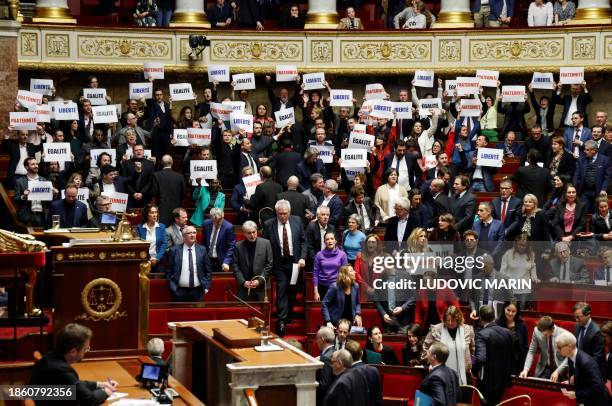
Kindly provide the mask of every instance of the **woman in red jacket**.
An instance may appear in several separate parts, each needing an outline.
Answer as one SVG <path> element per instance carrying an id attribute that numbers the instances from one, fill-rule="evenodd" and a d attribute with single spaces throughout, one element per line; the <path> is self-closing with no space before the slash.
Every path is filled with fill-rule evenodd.
<path id="1" fill-rule="evenodd" d="M 453 290 L 446 288 L 440 289 L 420 289 L 418 293 L 415 309 L 415 317 L 414 322 L 422 327 L 423 332 L 429 331 L 429 326 L 440 323 L 443 319 L 444 311 L 450 306 L 460 307 L 459 302 Z M 431 281 L 435 280 L 437 275 L 434 271 L 426 271 L 423 275 L 423 284 L 427 287 L 427 281 Z"/>

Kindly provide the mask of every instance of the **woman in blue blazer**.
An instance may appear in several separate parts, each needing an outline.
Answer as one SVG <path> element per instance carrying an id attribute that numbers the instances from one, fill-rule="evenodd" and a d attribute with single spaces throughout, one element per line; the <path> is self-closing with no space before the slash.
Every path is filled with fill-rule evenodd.
<path id="1" fill-rule="evenodd" d="M 355 271 L 351 265 L 342 265 L 339 270 L 337 282 L 330 286 L 323 300 L 321 309 L 324 321 L 328 327 L 332 327 L 337 326 L 340 319 L 346 319 L 356 326 L 361 327 L 362 325 L 361 310 L 359 294 L 359 286 L 356 282 Z"/>
<path id="2" fill-rule="evenodd" d="M 194 189 L 192 197 L 195 203 L 195 210 L 190 219 L 191 223 L 199 227 L 201 227 L 204 221 L 207 217 L 211 208 L 219 208 L 223 209 L 225 206 L 225 195 L 221 189 L 221 185 L 218 179 L 213 179 L 209 181 L 209 187 L 201 186 L 201 179 L 197 179 L 198 186 Z"/>
<path id="3" fill-rule="evenodd" d="M 150 241 L 149 254 L 149 260 L 151 267 L 151 272 L 161 272 L 165 271 L 161 262 L 165 254 L 168 247 L 165 225 L 158 222 L 159 213 L 157 205 L 147 205 L 143 211 L 143 223 L 136 226 L 138 237 L 146 241 Z"/>

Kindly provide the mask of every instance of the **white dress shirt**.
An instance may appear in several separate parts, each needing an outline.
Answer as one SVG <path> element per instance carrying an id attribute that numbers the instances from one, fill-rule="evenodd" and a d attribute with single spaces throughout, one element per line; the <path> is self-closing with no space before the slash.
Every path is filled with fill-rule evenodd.
<path id="1" fill-rule="evenodd" d="M 189 274 L 189 247 L 185 244 L 183 244 L 183 254 L 181 268 L 178 287 L 188 288 L 190 275 Z M 193 262 L 194 274 L 194 287 L 201 286 L 197 275 L 197 264 L 196 260 L 195 243 L 191 248 L 191 254 Z"/>
<path id="2" fill-rule="evenodd" d="M 289 255 L 293 255 L 292 235 L 289 221 L 287 221 L 286 226 L 288 240 L 289 250 Z M 282 254 L 283 248 L 283 225 L 281 222 L 277 221 L 277 226 L 278 232 L 281 251 L 281 255 Z"/>
<path id="3" fill-rule="evenodd" d="M 20 155 L 19 160 L 16 167 L 15 172 L 16 175 L 26 175 L 27 171 L 23 163 L 28 156 L 27 149 L 27 144 L 25 145 L 19 145 L 19 153 Z"/>
<path id="4" fill-rule="evenodd" d="M 573 112 L 577 111 L 578 110 L 577 106 L 577 102 L 578 96 L 574 97 L 572 97 L 572 100 L 569 107 L 567 116 L 566 117 L 565 122 L 564 124 L 568 126 L 573 126 L 572 120 L 571 119 Z M 574 131 L 575 133 L 575 128 Z"/>
<path id="5" fill-rule="evenodd" d="M 405 233 L 407 224 L 407 221 L 408 217 L 404 218 L 406 219 L 399 219 L 397 229 L 397 240 L 398 242 L 403 241 L 403 237 Z"/>
<path id="6" fill-rule="evenodd" d="M 150 242 L 149 250 L 149 254 L 151 258 L 156 258 L 157 253 L 156 248 L 156 229 L 159 228 L 159 224 L 160 223 L 156 222 L 153 227 L 152 230 L 146 223 L 144 227 L 146 231 L 146 241 Z"/>
<path id="7" fill-rule="evenodd" d="M 116 192 L 114 183 L 107 184 L 103 182 L 102 185 L 102 191 L 100 192 L 107 193 L 114 193 Z"/>
<path id="8" fill-rule="evenodd" d="M 408 167 L 407 166 L 405 157 L 400 158 L 398 167 L 398 158 L 395 154 L 392 164 L 392 168 L 398 168 L 398 179 L 397 183 L 405 187 L 407 191 L 410 190 L 409 175 Z"/>

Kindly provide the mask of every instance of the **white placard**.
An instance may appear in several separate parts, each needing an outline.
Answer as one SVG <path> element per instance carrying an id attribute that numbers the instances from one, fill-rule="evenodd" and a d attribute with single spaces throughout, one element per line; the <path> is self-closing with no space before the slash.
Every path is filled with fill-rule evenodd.
<path id="1" fill-rule="evenodd" d="M 212 137 L 210 128 L 188 128 L 187 131 L 188 136 L 187 138 L 188 144 L 193 145 L 197 145 L 202 146 L 211 144 L 211 139 Z"/>
<path id="2" fill-rule="evenodd" d="M 225 101 L 224 100 L 223 105 L 231 106 L 232 107 L 232 111 L 238 113 L 245 113 L 245 102 L 243 101 Z"/>
<path id="3" fill-rule="evenodd" d="M 333 163 L 333 157 L 335 149 L 333 145 L 313 145 L 313 147 L 317 149 L 319 151 L 319 155 L 318 158 L 325 164 L 329 164 Z"/>
<path id="4" fill-rule="evenodd" d="M 27 201 L 49 201 L 53 200 L 53 186 L 51 181 L 40 181 L 28 180 L 28 187 L 29 193 L 27 197 Z"/>
<path id="5" fill-rule="evenodd" d="M 460 117 L 479 117 L 481 113 L 481 104 L 480 100 L 476 99 L 461 99 L 461 106 Z"/>
<path id="6" fill-rule="evenodd" d="M 25 130 L 32 131 L 36 130 L 37 124 L 36 116 L 37 116 L 36 112 L 10 112 L 9 117 L 9 125 L 16 130 Z"/>
<path id="7" fill-rule="evenodd" d="M 58 121 L 65 120 L 69 121 L 74 120 L 79 120 L 78 108 L 76 103 L 72 102 L 67 102 L 54 104 L 53 113 L 53 118 Z"/>
<path id="8" fill-rule="evenodd" d="M 210 112 L 213 118 L 219 119 L 223 121 L 228 121 L 233 110 L 233 107 L 230 105 L 220 103 L 210 102 Z"/>
<path id="9" fill-rule="evenodd" d="M 90 189 L 86 187 L 82 188 L 78 188 L 77 195 L 77 200 L 81 202 L 86 203 L 89 198 L 89 195 Z M 61 189 L 61 198 L 64 199 L 65 197 L 65 189 Z"/>
<path id="10" fill-rule="evenodd" d="M 144 159 L 148 159 L 147 160 L 151 159 L 152 155 L 152 151 L 149 149 L 145 149 L 143 155 Z M 133 149 L 131 148 L 127 148 L 129 149 L 126 149 L 125 155 L 128 160 L 133 158 Z"/>
<path id="11" fill-rule="evenodd" d="M 394 102 L 393 105 L 397 120 L 398 119 L 412 119 L 412 102 Z"/>
<path id="12" fill-rule="evenodd" d="M 164 79 L 164 64 L 159 62 L 145 62 L 143 65 L 144 79 Z"/>
<path id="13" fill-rule="evenodd" d="M 502 102 L 525 102 L 525 86 L 502 86 Z"/>
<path id="14" fill-rule="evenodd" d="M 352 131 L 353 133 L 366 134 L 367 130 L 367 128 L 365 124 L 357 123 L 355 123 Z"/>
<path id="15" fill-rule="evenodd" d="M 414 77 L 414 86 L 419 87 L 432 88 L 434 85 L 434 71 L 416 70 Z"/>
<path id="16" fill-rule="evenodd" d="M 52 95 L 53 80 L 49 79 L 38 79 L 32 78 L 30 81 L 30 91 L 35 93 L 39 93 L 43 95 Z"/>
<path id="17" fill-rule="evenodd" d="M 365 167 L 367 164 L 367 155 L 368 151 L 364 149 L 341 149 L 341 156 L 342 162 L 341 167 L 346 168 L 356 168 Z"/>
<path id="18" fill-rule="evenodd" d="M 425 162 L 424 160 L 425 166 L 428 170 L 437 166 L 437 157 L 434 155 L 427 155 L 429 156 L 425 156 Z"/>
<path id="19" fill-rule="evenodd" d="M 295 124 L 295 119 L 294 108 L 292 107 L 281 110 L 274 112 L 275 116 L 276 128 L 283 128 L 289 125 Z"/>
<path id="20" fill-rule="evenodd" d="M 91 159 L 90 163 L 91 167 L 97 167 L 97 161 L 100 154 L 105 153 L 109 154 L 111 157 L 111 165 L 115 166 L 117 165 L 116 156 L 116 150 L 114 149 L 92 149 L 90 152 Z"/>
<path id="21" fill-rule="evenodd" d="M 458 96 L 466 96 L 474 94 L 479 94 L 480 82 L 476 77 L 456 77 L 456 90 Z"/>
<path id="22" fill-rule="evenodd" d="M 348 148 L 351 149 L 362 149 L 371 150 L 374 145 L 375 141 L 375 136 L 368 134 L 363 134 L 351 132 L 349 137 Z"/>
<path id="23" fill-rule="evenodd" d="M 106 89 L 102 88 L 83 88 L 83 97 L 90 101 L 92 106 L 98 106 L 107 105 L 106 94 Z"/>
<path id="24" fill-rule="evenodd" d="M 208 179 L 213 179 L 217 178 L 217 160 L 190 160 L 190 178 L 193 179 L 201 178 Z"/>
<path id="25" fill-rule="evenodd" d="M 477 153 L 477 166 L 497 167 L 501 167 L 504 154 L 504 152 L 502 149 L 490 148 L 478 148 Z"/>
<path id="26" fill-rule="evenodd" d="M 379 83 L 373 83 L 371 84 L 366 84 L 365 89 L 365 94 L 364 96 L 366 100 L 370 100 L 385 99 L 387 95 L 383 85 Z"/>
<path id="27" fill-rule="evenodd" d="M 39 104 L 41 105 L 34 106 L 28 110 L 36 113 L 36 121 L 39 123 L 50 123 L 51 115 L 50 106 L 46 104 Z"/>
<path id="28" fill-rule="evenodd" d="M 42 104 L 42 94 L 28 91 L 26 90 L 18 90 L 16 100 L 23 106 L 29 109 L 37 105 Z"/>
<path id="29" fill-rule="evenodd" d="M 230 113 L 230 125 L 232 131 L 236 131 L 243 130 L 248 133 L 253 133 L 253 117 L 252 115 L 234 112 Z"/>
<path id="30" fill-rule="evenodd" d="M 332 89 L 330 92 L 330 106 L 335 107 L 352 107 L 353 103 L 353 94 L 352 90 L 338 89 Z"/>
<path id="31" fill-rule="evenodd" d="M 428 109 L 438 109 L 438 110 L 442 108 L 442 103 L 440 98 L 428 98 L 424 99 L 420 99 L 419 102 L 419 110 L 426 112 L 427 115 L 431 115 L 431 114 Z"/>
<path id="32" fill-rule="evenodd" d="M 175 84 L 169 84 L 170 97 L 171 97 L 173 101 L 177 101 L 192 100 L 194 99 L 194 94 L 192 88 L 191 83 L 177 83 Z"/>
<path id="33" fill-rule="evenodd" d="M 445 80 L 445 90 L 448 94 L 452 95 L 456 89 L 457 81 L 455 80 Z"/>
<path id="34" fill-rule="evenodd" d="M 261 175 L 258 173 L 251 175 L 241 178 L 245 186 L 247 198 L 249 200 L 254 193 L 257 186 L 258 185 L 262 183 Z"/>
<path id="35" fill-rule="evenodd" d="M 354 181 L 355 177 L 359 174 L 361 173 L 365 173 L 365 168 L 363 167 L 359 167 L 361 168 L 345 168 L 344 167 L 346 176 L 349 181 Z"/>
<path id="36" fill-rule="evenodd" d="M 565 84 L 581 84 L 584 80 L 584 67 L 560 67 L 560 83 Z"/>
<path id="37" fill-rule="evenodd" d="M 106 123 L 113 123 L 118 122 L 118 119 L 116 107 L 113 105 L 108 105 L 106 106 L 93 106 L 92 109 L 93 120 L 95 124 Z"/>
<path id="38" fill-rule="evenodd" d="M 497 88 L 497 82 L 499 79 L 499 71 L 487 70 L 476 70 L 476 77 L 479 82 L 481 87 L 492 87 Z"/>
<path id="39" fill-rule="evenodd" d="M 297 66 L 293 65 L 276 65 L 276 82 L 284 82 L 295 81 L 298 76 L 298 71 Z"/>
<path id="40" fill-rule="evenodd" d="M 153 84 L 150 82 L 140 82 L 138 83 L 129 83 L 129 98 L 138 100 L 141 98 L 149 99 L 153 98 Z"/>
<path id="41" fill-rule="evenodd" d="M 72 161 L 70 142 L 64 142 L 54 143 L 47 142 L 43 144 L 44 162 L 68 162 Z"/>
<path id="42" fill-rule="evenodd" d="M 208 77 L 210 83 L 215 81 L 222 82 L 230 82 L 230 67 L 225 65 L 208 65 Z"/>
<path id="43" fill-rule="evenodd" d="M 188 140 L 188 134 L 187 129 L 174 129 L 173 132 L 173 137 L 176 141 L 175 146 L 178 146 L 185 147 L 189 145 Z"/>
<path id="44" fill-rule="evenodd" d="M 534 72 L 532 79 L 532 87 L 535 89 L 543 89 L 552 90 L 555 88 L 553 74 L 550 72 Z"/>
<path id="45" fill-rule="evenodd" d="M 325 74 L 322 72 L 318 72 L 316 73 L 304 74 L 303 77 L 304 90 L 308 90 L 321 89 L 325 88 Z"/>
<path id="46" fill-rule="evenodd" d="M 110 211 L 113 212 L 122 212 L 120 213 L 126 212 L 129 195 L 125 193 L 115 192 L 103 192 L 103 195 L 109 198 L 111 202 L 111 206 Z"/>
<path id="47" fill-rule="evenodd" d="M 235 82 L 234 90 L 252 90 L 256 88 L 254 73 L 245 73 L 243 74 L 236 74 L 232 75 L 232 81 Z"/>
<path id="48" fill-rule="evenodd" d="M 393 103 L 389 101 L 385 100 L 375 100 L 372 106 L 372 110 L 370 115 L 374 117 L 379 118 L 393 119 Z"/>

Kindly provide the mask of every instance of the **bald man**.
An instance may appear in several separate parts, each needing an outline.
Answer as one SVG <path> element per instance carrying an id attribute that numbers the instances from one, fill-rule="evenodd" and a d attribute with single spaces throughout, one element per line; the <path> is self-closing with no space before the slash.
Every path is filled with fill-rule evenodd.
<path id="1" fill-rule="evenodd" d="M 298 191 L 299 183 L 299 179 L 295 176 L 290 176 L 287 182 L 287 191 L 277 194 L 277 200 L 280 200 L 284 199 L 290 202 L 292 210 L 291 210 L 293 215 L 298 216 L 302 219 L 303 224 L 307 224 L 307 220 L 306 215 L 310 205 L 310 201 L 308 197 L 299 192 Z"/>

